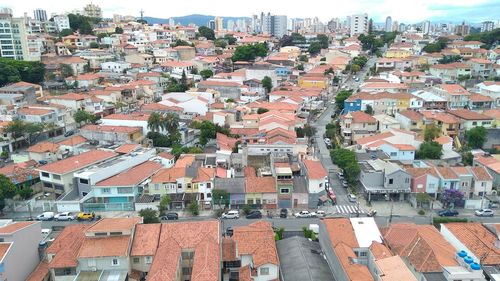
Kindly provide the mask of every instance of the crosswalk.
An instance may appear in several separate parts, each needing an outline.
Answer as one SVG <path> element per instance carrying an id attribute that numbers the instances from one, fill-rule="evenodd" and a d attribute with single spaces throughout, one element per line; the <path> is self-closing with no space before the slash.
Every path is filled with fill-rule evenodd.
<path id="1" fill-rule="evenodd" d="M 355 214 L 359 213 L 360 214 L 364 214 L 365 212 L 364 210 L 355 205 L 335 205 L 336 211 L 336 213 L 345 214 Z"/>

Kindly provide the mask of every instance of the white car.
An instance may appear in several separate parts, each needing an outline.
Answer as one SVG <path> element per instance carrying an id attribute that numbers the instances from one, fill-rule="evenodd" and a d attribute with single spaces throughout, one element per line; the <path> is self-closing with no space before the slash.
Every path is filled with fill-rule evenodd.
<path id="1" fill-rule="evenodd" d="M 356 203 L 357 201 L 357 197 L 353 194 L 348 194 L 348 201 L 352 203 Z"/>
<path id="2" fill-rule="evenodd" d="M 69 212 L 63 212 L 56 215 L 55 215 L 54 219 L 57 221 L 71 221 L 75 219 L 75 216 L 73 215 Z"/>
<path id="3" fill-rule="evenodd" d="M 238 219 L 239 217 L 239 212 L 236 210 L 231 210 L 227 212 L 223 214 L 222 213 L 222 218 L 225 219 Z"/>
<path id="4" fill-rule="evenodd" d="M 481 210 L 476 210 L 475 213 L 476 216 L 485 217 L 489 217 L 487 216 L 493 217 L 494 215 L 494 214 L 493 210 L 489 209 L 479 209 Z"/>
<path id="5" fill-rule="evenodd" d="M 325 138 L 324 140 L 325 144 L 330 145 L 331 145 L 331 140 L 329 138 Z"/>
<path id="6" fill-rule="evenodd" d="M 308 212 L 310 211 L 305 210 L 294 214 L 295 217 L 298 218 L 308 218 L 312 217 L 312 213 Z"/>
<path id="7" fill-rule="evenodd" d="M 325 217 L 326 214 L 324 210 L 317 210 L 316 212 L 312 212 L 311 215 L 313 217 Z"/>
<path id="8" fill-rule="evenodd" d="M 43 221 L 48 221 L 54 219 L 54 212 L 45 212 L 41 214 L 36 217 L 36 220 Z"/>

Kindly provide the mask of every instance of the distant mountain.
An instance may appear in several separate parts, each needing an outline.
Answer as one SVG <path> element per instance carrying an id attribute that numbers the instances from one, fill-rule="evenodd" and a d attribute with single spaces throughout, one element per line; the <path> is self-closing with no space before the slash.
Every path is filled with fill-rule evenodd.
<path id="1" fill-rule="evenodd" d="M 195 14 L 190 15 L 179 17 L 173 17 L 176 24 L 187 25 L 193 23 L 199 26 L 206 26 L 209 21 L 214 19 L 215 16 Z M 143 17 L 149 24 L 163 24 L 168 23 L 168 19 L 157 18 L 151 17 Z M 223 17 L 224 21 L 224 27 L 227 27 L 227 21 L 231 20 L 235 21 L 241 19 L 250 19 L 247 17 Z"/>

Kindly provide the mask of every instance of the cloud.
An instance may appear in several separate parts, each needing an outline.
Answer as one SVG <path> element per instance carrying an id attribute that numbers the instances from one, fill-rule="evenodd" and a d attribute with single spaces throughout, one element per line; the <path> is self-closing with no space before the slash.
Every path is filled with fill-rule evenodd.
<path id="1" fill-rule="evenodd" d="M 152 0 L 92 0 L 96 4 L 102 7 L 105 17 L 110 17 L 114 14 L 131 15 L 138 16 L 141 9 L 145 10 L 145 15 L 155 17 L 166 18 L 174 16 L 181 16 L 191 14 L 199 14 L 229 16 L 249 16 L 263 12 L 270 12 L 276 14 L 285 14 L 290 17 L 319 17 L 323 22 L 335 17 L 344 18 L 349 15 L 366 12 L 376 22 L 383 22 L 386 16 L 390 16 L 395 20 L 406 23 L 416 23 L 427 19 L 436 20 L 456 21 L 465 20 L 471 22 L 477 22 L 487 19 L 495 20 L 500 18 L 500 0 L 494 0 L 352 0 L 348 1 L 332 0 L 313 0 L 301 1 L 279 0 L 253 0 L 249 2 L 240 0 L 183 0 L 179 1 L 169 0 L 158 1 Z M 88 1 L 48 0 L 42 1 L 36 0 L 24 0 L 20 1 L 0 0 L 0 7 L 5 6 L 13 8 L 15 15 L 20 16 L 26 11 L 30 16 L 34 8 L 44 8 L 50 13 L 60 13 L 82 8 Z"/>

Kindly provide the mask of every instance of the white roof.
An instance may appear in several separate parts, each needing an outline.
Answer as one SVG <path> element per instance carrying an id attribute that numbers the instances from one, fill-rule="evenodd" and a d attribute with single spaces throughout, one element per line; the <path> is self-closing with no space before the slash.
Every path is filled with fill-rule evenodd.
<path id="1" fill-rule="evenodd" d="M 413 95 L 422 99 L 426 101 L 434 101 L 443 102 L 447 101 L 446 99 L 439 96 L 430 92 L 419 90 L 421 91 L 417 91 L 410 93 Z"/>
<path id="2" fill-rule="evenodd" d="M 361 218 L 350 218 L 351 224 L 354 230 L 355 235 L 360 248 L 369 248 L 373 241 L 382 243 L 382 236 L 375 221 L 373 217 L 363 217 Z"/>

